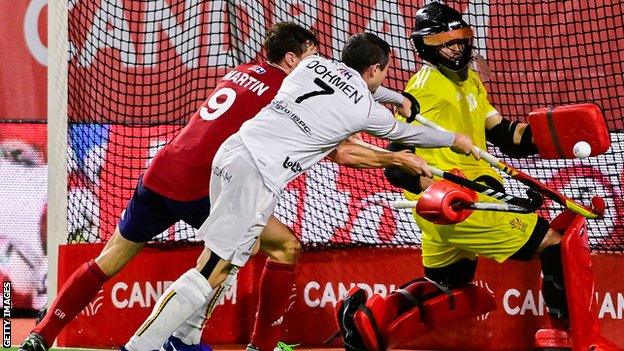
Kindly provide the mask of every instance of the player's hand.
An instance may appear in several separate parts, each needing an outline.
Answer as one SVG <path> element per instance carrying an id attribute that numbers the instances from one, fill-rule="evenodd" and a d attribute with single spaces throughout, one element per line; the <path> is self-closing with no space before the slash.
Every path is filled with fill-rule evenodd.
<path id="1" fill-rule="evenodd" d="M 466 155 L 472 155 L 475 159 L 479 160 L 480 156 L 472 140 L 468 135 L 461 133 L 455 133 L 455 138 L 451 148 L 454 152 Z"/>
<path id="2" fill-rule="evenodd" d="M 395 111 L 402 116 L 406 118 L 410 118 L 411 114 L 411 110 L 412 104 L 410 100 L 406 97 L 405 96 L 401 105 L 396 107 Z"/>
<path id="3" fill-rule="evenodd" d="M 420 157 L 408 150 L 401 150 L 403 151 L 394 152 L 393 156 L 395 163 L 401 168 L 407 172 L 413 175 L 419 175 L 427 177 L 432 178 L 433 176 L 426 161 Z"/>

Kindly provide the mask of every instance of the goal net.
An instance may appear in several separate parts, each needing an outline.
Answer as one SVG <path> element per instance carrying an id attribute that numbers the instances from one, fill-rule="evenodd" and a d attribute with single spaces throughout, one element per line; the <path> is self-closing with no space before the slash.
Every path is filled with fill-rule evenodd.
<path id="1" fill-rule="evenodd" d="M 349 34 L 370 30 L 392 44 L 394 56 L 386 86 L 401 91 L 409 78 L 421 66 L 409 42 L 416 10 L 426 1 L 271 0 L 229 1 L 168 0 L 138 1 L 104 0 L 100 1 L 69 1 L 68 15 L 68 177 L 67 242 L 99 242 L 108 240 L 138 180 L 157 150 L 170 140 L 185 124 L 227 70 L 241 63 L 262 60 L 261 44 L 267 28 L 277 21 L 293 21 L 318 31 L 321 54 L 336 59 Z M 624 134 L 624 53 L 624 4 L 618 1 L 487 1 L 449 1 L 475 29 L 475 50 L 485 59 L 490 71 L 485 83 L 494 106 L 508 119 L 525 121 L 528 113 L 536 108 L 591 101 L 603 108 L 611 134 L 612 148 L 604 155 L 586 160 L 542 160 L 538 158 L 506 161 L 586 204 L 594 193 L 605 197 L 608 207 L 605 219 L 589 221 L 591 248 L 596 251 L 622 252 L 624 245 L 622 189 Z M 419 232 L 409 212 L 381 206 L 382 200 L 400 199 L 401 191 L 389 185 L 380 171 L 354 171 L 325 160 L 287 186 L 276 213 L 298 233 L 307 249 L 367 245 L 419 245 Z M 180 222 L 157 237 L 158 241 L 196 241 L 194 229 Z M 551 218 L 558 212 L 556 204 L 548 203 L 542 214 Z M 382 141 L 367 139 L 380 145 Z"/>

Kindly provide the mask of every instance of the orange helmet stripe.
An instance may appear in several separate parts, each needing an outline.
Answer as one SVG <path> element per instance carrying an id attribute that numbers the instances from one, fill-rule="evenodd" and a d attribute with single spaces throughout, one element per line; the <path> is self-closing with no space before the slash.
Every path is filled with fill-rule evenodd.
<path id="1" fill-rule="evenodd" d="M 424 44 L 431 46 L 435 46 L 442 45 L 448 42 L 453 40 L 473 38 L 473 33 L 471 27 L 464 27 L 461 28 L 445 32 L 428 35 L 423 38 Z"/>

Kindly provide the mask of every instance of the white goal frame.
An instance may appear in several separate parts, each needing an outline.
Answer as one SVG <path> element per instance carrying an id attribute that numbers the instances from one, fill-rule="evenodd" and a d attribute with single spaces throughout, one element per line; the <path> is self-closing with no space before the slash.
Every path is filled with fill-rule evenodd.
<path id="1" fill-rule="evenodd" d="M 67 110 L 68 42 L 68 7 L 75 1 L 69 0 L 53 0 L 48 2 L 48 61 L 47 104 L 48 148 L 48 199 L 47 222 L 47 251 L 48 261 L 47 292 L 48 306 L 53 301 L 57 291 L 58 267 L 58 252 L 60 245 L 65 244 L 67 239 L 67 184 L 68 152 L 67 135 L 68 115 Z"/>

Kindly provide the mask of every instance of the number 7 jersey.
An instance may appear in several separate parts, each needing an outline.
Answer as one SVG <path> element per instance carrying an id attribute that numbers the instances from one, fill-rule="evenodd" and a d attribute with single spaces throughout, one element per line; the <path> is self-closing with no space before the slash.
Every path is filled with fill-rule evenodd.
<path id="1" fill-rule="evenodd" d="M 391 112 L 385 107 L 374 101 L 368 85 L 359 73 L 343 64 L 317 56 L 310 56 L 302 60 L 299 64 L 284 81 L 273 101 L 256 116 L 243 124 L 239 133 L 256 164 L 267 187 L 276 192 L 280 192 L 288 182 L 326 156 L 340 143 L 349 136 L 360 131 L 364 131 L 379 137 L 395 140 L 402 140 L 408 143 L 428 147 L 450 146 L 455 135 L 425 127 L 413 127 L 395 120 Z"/>
<path id="2" fill-rule="evenodd" d="M 267 63 L 247 64 L 238 66 L 223 77 L 212 92 L 182 130 L 157 153 L 144 175 L 144 185 L 163 196 L 180 201 L 189 201 L 208 196 L 212 162 L 215 154 L 222 143 L 231 135 L 237 132 L 243 123 L 254 116 L 273 99 L 286 75 L 283 70 Z"/>

